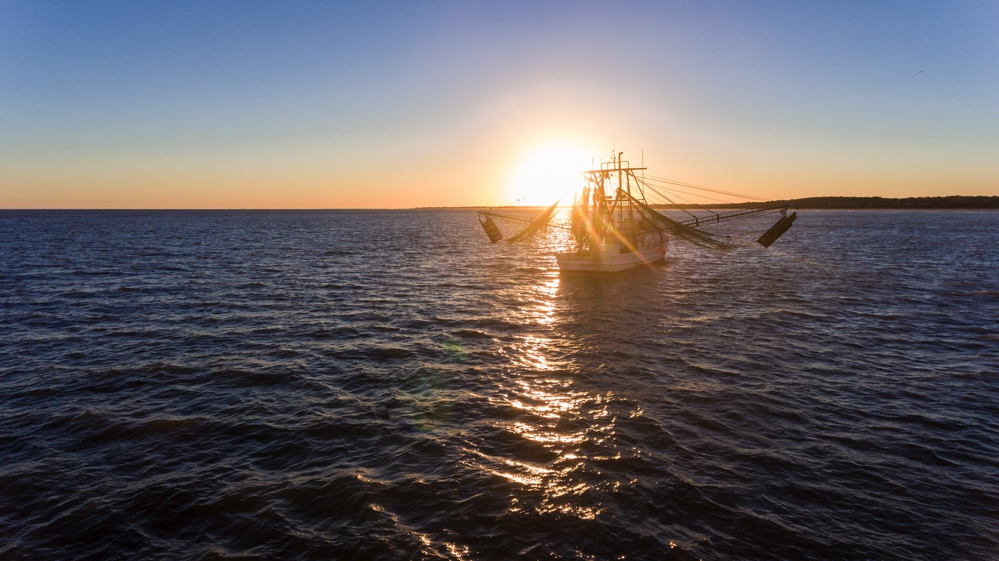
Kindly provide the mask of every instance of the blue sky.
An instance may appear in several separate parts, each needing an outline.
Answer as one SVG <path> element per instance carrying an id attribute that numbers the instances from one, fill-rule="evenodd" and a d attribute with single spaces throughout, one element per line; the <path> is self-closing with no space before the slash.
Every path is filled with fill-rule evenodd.
<path id="1" fill-rule="evenodd" d="M 261 2 L 0 2 L 0 207 L 332 208 L 502 204 L 512 202 L 508 183 L 519 163 L 547 145 L 569 144 L 600 158 L 615 148 L 643 156 L 656 175 L 774 198 L 823 195 L 999 195 L 999 2 L 867 2 L 466 2 L 267 3 Z"/>

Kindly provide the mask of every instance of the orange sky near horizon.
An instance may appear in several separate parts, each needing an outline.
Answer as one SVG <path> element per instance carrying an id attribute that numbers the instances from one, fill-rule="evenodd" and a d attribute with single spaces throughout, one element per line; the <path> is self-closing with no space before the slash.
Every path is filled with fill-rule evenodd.
<path id="1" fill-rule="evenodd" d="M 534 154 L 542 156 L 552 147 L 587 145 L 542 137 L 536 144 L 509 142 L 488 152 L 457 157 L 443 145 L 439 155 L 418 152 L 405 158 L 373 149 L 371 153 L 356 152 L 342 161 L 324 154 L 291 154 L 217 160 L 176 157 L 184 165 L 174 165 L 169 158 L 137 158 L 110 165 L 105 161 L 68 161 L 43 169 L 10 169 L 4 172 L 5 184 L 17 187 L 3 189 L 2 208 L 126 209 L 131 208 L 158 209 L 236 208 L 251 209 L 297 208 L 306 209 L 534 205 L 551 204 L 542 194 L 522 200 L 516 186 L 518 168 Z M 695 147 L 680 147 L 667 154 L 653 154 L 638 145 L 632 150 L 617 146 L 636 167 L 643 155 L 650 174 L 772 200 L 820 196 L 873 196 L 894 197 L 960 195 L 997 195 L 999 170 L 956 153 L 943 163 L 913 161 L 918 157 L 899 157 L 895 161 L 873 160 L 860 151 L 840 155 L 852 165 L 837 166 L 836 162 L 800 153 L 790 160 L 786 149 L 761 147 L 714 158 L 698 154 Z M 590 151 L 594 158 L 610 159 L 611 150 Z M 572 175 L 572 168 L 564 168 L 562 175 Z M 741 202 L 739 198 L 723 197 L 726 201 Z M 562 202 L 572 200 L 568 190 Z"/>

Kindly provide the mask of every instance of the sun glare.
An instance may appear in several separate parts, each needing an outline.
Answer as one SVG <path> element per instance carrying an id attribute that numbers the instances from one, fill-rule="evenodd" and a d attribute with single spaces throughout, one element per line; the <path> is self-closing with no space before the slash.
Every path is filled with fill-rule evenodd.
<path id="1" fill-rule="evenodd" d="M 561 199 L 563 203 L 571 204 L 574 192 L 582 185 L 583 179 L 580 173 L 589 168 L 590 158 L 583 150 L 569 145 L 550 145 L 531 152 L 516 170 L 512 176 L 509 189 L 516 205 L 548 206 Z"/>

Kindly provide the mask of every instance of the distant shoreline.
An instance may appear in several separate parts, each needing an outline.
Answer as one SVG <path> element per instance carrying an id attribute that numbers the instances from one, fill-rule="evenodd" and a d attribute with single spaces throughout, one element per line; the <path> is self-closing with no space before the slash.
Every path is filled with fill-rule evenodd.
<path id="1" fill-rule="evenodd" d="M 999 210 L 999 196 L 944 196 L 936 197 L 885 198 L 881 197 L 812 197 L 796 199 L 743 203 L 734 203 L 711 205 L 651 205 L 655 208 L 664 209 L 745 209 L 773 206 L 787 206 L 792 208 L 812 210 Z M 527 210 L 542 209 L 547 207 L 521 206 L 466 206 L 462 207 L 417 207 L 416 210 L 463 210 L 491 208 L 496 209 Z"/>
<path id="2" fill-rule="evenodd" d="M 683 208 L 688 210 L 727 209 L 747 209 L 764 207 L 785 206 L 792 209 L 813 210 L 949 210 L 957 211 L 999 210 L 999 196 L 946 196 L 934 197 L 885 198 L 881 197 L 813 197 L 797 199 L 710 205 L 669 205 L 653 204 L 654 208 L 667 210 Z M 487 210 L 538 211 L 548 206 L 525 206 L 503 205 L 497 206 L 475 205 L 471 206 L 453 206 L 419 207 L 389 209 L 385 208 L 264 208 L 256 209 L 224 208 L 120 208 L 116 209 L 84 208 L 12 208 L 0 209 L 0 213 L 35 212 L 186 212 L 367 212 L 373 211 L 390 212 L 401 212 L 417 210 L 431 210 L 450 211 Z"/>

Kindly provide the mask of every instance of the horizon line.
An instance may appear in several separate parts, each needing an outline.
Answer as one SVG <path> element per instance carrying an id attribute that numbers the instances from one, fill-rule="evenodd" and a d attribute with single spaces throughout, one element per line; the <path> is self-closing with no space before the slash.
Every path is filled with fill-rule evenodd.
<path id="1" fill-rule="evenodd" d="M 458 206 L 427 206 L 396 208 L 374 207 L 330 207 L 318 208 L 296 207 L 243 208 L 231 207 L 161 208 L 139 207 L 115 208 L 70 208 L 48 207 L 16 208 L 0 208 L 0 212 L 51 211 L 65 211 L 69 212 L 90 211 L 170 211 L 174 212 L 189 211 L 400 211 L 423 210 L 466 210 L 489 209 L 520 209 L 525 210 L 546 209 L 550 205 L 462 205 Z M 765 201 L 753 201 L 710 204 L 652 204 L 653 207 L 668 208 L 687 208 L 699 210 L 731 206 L 753 206 L 780 203 L 791 203 L 822 200 L 831 202 L 836 200 L 844 202 L 851 200 L 859 202 L 864 200 L 897 201 L 920 200 L 941 200 L 958 198 L 976 200 L 999 199 L 999 195 L 941 195 L 935 196 L 884 197 L 880 196 L 817 196 L 788 199 L 777 199 Z M 555 208 L 571 208 L 573 205 L 560 205 Z"/>

